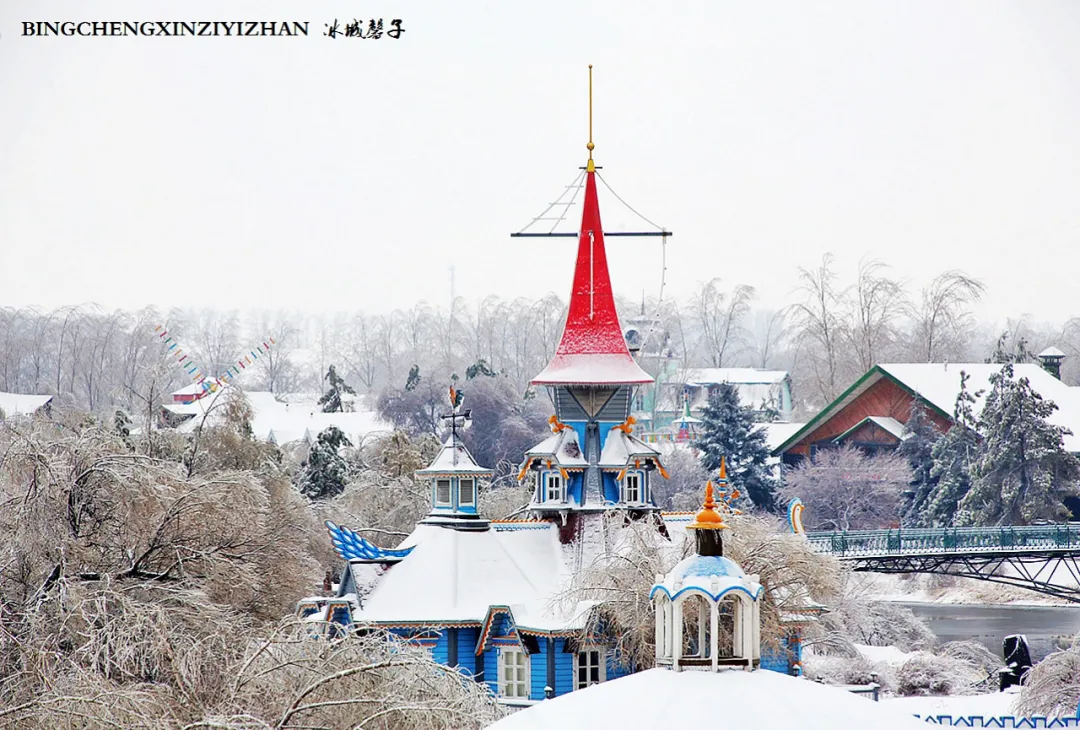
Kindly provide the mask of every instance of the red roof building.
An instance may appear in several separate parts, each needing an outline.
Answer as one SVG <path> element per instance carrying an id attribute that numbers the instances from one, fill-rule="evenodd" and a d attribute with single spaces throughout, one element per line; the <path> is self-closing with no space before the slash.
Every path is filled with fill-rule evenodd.
<path id="1" fill-rule="evenodd" d="M 585 194 L 579 244 L 567 318 L 557 351 L 550 363 L 531 382 L 535 385 L 628 385 L 653 383 L 653 378 L 640 367 L 630 354 L 617 316 L 609 274 L 595 178 L 596 173 L 590 150 L 590 158 L 586 169 Z"/>

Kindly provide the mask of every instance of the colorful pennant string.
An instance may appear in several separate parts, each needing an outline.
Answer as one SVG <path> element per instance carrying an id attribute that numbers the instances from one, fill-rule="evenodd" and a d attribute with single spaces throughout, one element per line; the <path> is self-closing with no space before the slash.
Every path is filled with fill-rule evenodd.
<path id="1" fill-rule="evenodd" d="M 165 327 L 158 325 L 154 330 L 167 346 L 167 351 L 172 357 L 175 363 L 179 367 L 191 378 L 193 383 L 201 385 L 203 391 L 195 396 L 195 400 L 217 391 L 222 383 L 229 383 L 238 376 L 262 354 L 266 354 L 276 342 L 272 337 L 264 341 L 246 355 L 241 356 L 234 365 L 230 365 L 222 374 L 215 379 L 208 379 L 205 374 L 192 359 L 190 355 L 184 352 L 177 341 L 170 335 Z"/>

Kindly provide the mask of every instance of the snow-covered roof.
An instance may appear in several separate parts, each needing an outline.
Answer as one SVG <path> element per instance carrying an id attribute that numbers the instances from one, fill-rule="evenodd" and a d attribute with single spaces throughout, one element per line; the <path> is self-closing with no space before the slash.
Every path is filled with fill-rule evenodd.
<path id="1" fill-rule="evenodd" d="M 557 354 L 547 366 L 532 380 L 530 384 L 541 385 L 581 384 L 588 385 L 631 384 L 643 384 L 652 383 L 654 379 L 637 364 L 628 353 L 624 356 L 620 354 L 575 353 L 565 354 Z"/>
<path id="2" fill-rule="evenodd" d="M 0 392 L 0 410 L 7 416 L 32 414 L 52 400 L 53 395 L 34 395 Z"/>
<path id="3" fill-rule="evenodd" d="M 565 323 L 554 358 L 531 383 L 543 385 L 588 384 L 636 384 L 653 382 L 653 378 L 640 367 L 630 354 L 617 316 L 607 262 L 594 171 L 589 170 L 586 176 L 578 250 Z"/>
<path id="4" fill-rule="evenodd" d="M 686 385 L 696 389 L 692 394 L 691 409 L 698 412 L 707 404 L 709 396 L 708 386 L 726 383 L 733 385 L 738 395 L 740 404 L 755 409 L 760 408 L 763 403 L 778 409 L 784 406 L 782 386 L 783 378 L 774 381 L 771 377 L 773 372 L 788 376 L 785 371 L 757 371 L 747 368 L 721 368 L 702 371 L 688 371 L 689 373 L 700 372 L 721 373 L 731 371 L 765 373 L 757 382 L 751 375 L 745 376 L 746 380 L 714 380 L 710 377 L 692 381 L 685 381 Z M 665 382 L 658 395 L 657 408 L 663 411 L 678 411 L 682 409 L 683 383 L 680 379 L 672 382 Z"/>
<path id="5" fill-rule="evenodd" d="M 1061 350 L 1054 346 L 1050 346 L 1038 354 L 1037 357 L 1042 358 L 1063 358 L 1067 355 Z"/>
<path id="6" fill-rule="evenodd" d="M 912 393 L 917 395 L 944 416 L 951 418 L 960 386 L 961 371 L 969 376 L 967 390 L 973 396 L 981 390 L 973 405 L 973 413 L 978 418 L 991 388 L 990 377 L 1001 370 L 1002 365 L 991 363 L 891 363 L 876 365 L 839 397 L 779 446 L 774 449 L 774 453 L 813 432 L 824 422 L 865 392 L 883 377 L 890 377 Z M 1080 388 L 1071 387 L 1049 373 L 1038 364 L 1020 363 L 1013 366 L 1015 379 L 1026 378 L 1034 391 L 1057 405 L 1058 409 L 1049 417 L 1048 422 L 1071 430 L 1073 434 L 1064 436 L 1064 447 L 1072 453 L 1080 453 Z"/>
<path id="7" fill-rule="evenodd" d="M 609 727 L 625 730 L 652 730 L 674 726 L 690 728 L 718 726 L 762 730 L 916 730 L 926 724 L 903 709 L 872 701 L 842 689 L 766 670 L 753 671 L 729 670 L 716 673 L 691 671 L 676 672 L 666 669 L 650 669 L 569 693 L 516 712 L 489 726 L 490 730 L 592 730 Z"/>
<path id="8" fill-rule="evenodd" d="M 770 422 L 757 424 L 756 427 L 765 431 L 767 448 L 771 451 L 778 447 L 803 427 L 806 423 L 779 423 Z"/>
<path id="9" fill-rule="evenodd" d="M 525 455 L 526 463 L 530 458 L 545 457 L 552 457 L 558 465 L 564 468 L 583 468 L 588 466 L 579 443 L 577 433 L 573 428 L 564 428 L 526 451 Z"/>
<path id="10" fill-rule="evenodd" d="M 433 476 L 439 474 L 472 474 L 478 476 L 492 475 L 492 470 L 479 466 L 466 447 L 450 437 L 443 445 L 433 462 L 428 467 L 414 472 L 418 476 Z"/>
<path id="11" fill-rule="evenodd" d="M 754 368 L 733 368 L 704 368 L 686 369 L 683 380 L 688 384 L 695 385 L 711 385 L 723 383 L 740 384 L 779 384 L 789 377 L 788 371 L 774 370 L 766 370 Z"/>
<path id="12" fill-rule="evenodd" d="M 938 364 L 881 364 L 880 368 L 945 414 L 952 416 L 960 386 L 960 371 L 970 376 L 967 387 L 969 393 L 984 392 L 975 400 L 974 411 L 977 418 L 991 389 L 990 377 L 1003 367 L 999 364 L 976 363 Z M 1080 452 L 1080 389 L 1070 387 L 1049 373 L 1040 364 L 1022 363 L 1013 365 L 1015 379 L 1027 378 L 1033 390 L 1056 404 L 1059 408 L 1047 419 L 1053 423 L 1073 430 L 1073 436 L 1065 436 L 1065 448 L 1073 452 Z"/>
<path id="13" fill-rule="evenodd" d="M 599 460 L 599 466 L 607 468 L 624 468 L 636 457 L 660 459 L 660 451 L 620 429 L 612 428 L 608 433 Z"/>
<path id="14" fill-rule="evenodd" d="M 338 427 L 355 445 L 370 433 L 392 430 L 392 426 L 384 421 L 374 412 L 366 411 L 323 413 L 318 405 L 307 403 L 286 403 L 279 401 L 273 393 L 261 391 L 243 391 L 253 410 L 252 428 L 254 436 L 262 440 L 268 440 L 280 445 L 300 441 L 313 442 L 320 432 L 332 425 Z M 195 429 L 204 414 L 211 412 L 207 423 L 212 423 L 223 414 L 224 399 L 234 386 L 225 386 L 212 393 L 188 404 L 170 403 L 163 405 L 163 409 L 174 414 L 196 417 L 177 427 L 180 432 Z"/>
<path id="15" fill-rule="evenodd" d="M 385 574 L 367 597 L 362 608 L 353 611 L 353 621 L 389 624 L 456 622 L 483 622 L 491 606 L 509 606 L 519 626 L 547 630 L 569 630 L 583 627 L 585 618 L 579 606 L 564 610 L 555 599 L 569 577 L 555 524 L 545 524 L 541 529 L 463 531 L 419 524 L 411 537 L 413 547 L 409 555 Z"/>

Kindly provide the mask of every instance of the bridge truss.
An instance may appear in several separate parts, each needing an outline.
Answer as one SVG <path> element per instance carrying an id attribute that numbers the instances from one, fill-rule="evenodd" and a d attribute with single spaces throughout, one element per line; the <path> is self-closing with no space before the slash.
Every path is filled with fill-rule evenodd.
<path id="1" fill-rule="evenodd" d="M 857 572 L 898 573 L 928 573 L 978 579 L 1022 588 L 1080 603 L 1080 525 L 1052 525 L 1046 526 L 991 528 L 958 528 L 804 533 L 817 552 L 833 555 Z"/>

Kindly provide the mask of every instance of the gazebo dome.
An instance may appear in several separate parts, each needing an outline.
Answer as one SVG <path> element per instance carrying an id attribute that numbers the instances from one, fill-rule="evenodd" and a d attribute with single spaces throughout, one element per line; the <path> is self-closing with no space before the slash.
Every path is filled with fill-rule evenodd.
<path id="1" fill-rule="evenodd" d="M 755 576 L 747 576 L 740 566 L 728 557 L 720 556 L 692 555 L 679 562 L 662 580 L 656 583 L 650 593 L 650 600 L 660 591 L 667 593 L 668 597 L 673 599 L 682 592 L 695 589 L 707 594 L 715 600 L 734 589 L 739 589 L 748 594 L 752 599 L 757 600 L 763 591 L 763 587 L 755 580 Z"/>

